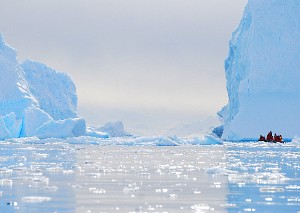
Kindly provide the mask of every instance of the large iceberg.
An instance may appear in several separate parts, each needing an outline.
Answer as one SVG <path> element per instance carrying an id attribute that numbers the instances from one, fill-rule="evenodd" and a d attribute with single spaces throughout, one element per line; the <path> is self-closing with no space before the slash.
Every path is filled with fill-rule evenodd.
<path id="1" fill-rule="evenodd" d="M 63 138 L 86 135 L 86 125 L 83 119 L 78 118 L 76 111 L 77 101 L 76 88 L 70 77 L 66 74 L 58 72 L 40 63 L 29 61 L 28 60 L 21 64 L 17 59 L 17 55 L 15 50 L 6 44 L 0 33 L 0 124 L 0 140 L 11 138 L 34 136 L 42 138 L 57 137 Z"/>
<path id="2" fill-rule="evenodd" d="M 219 113 L 224 122 L 224 129 L 222 139 L 230 141 L 238 141 L 250 138 L 257 138 L 260 134 L 264 134 L 271 130 L 288 138 L 292 138 L 296 135 L 300 135 L 300 127 L 299 123 L 300 115 L 300 2 L 297 0 L 289 0 L 285 1 L 279 0 L 250 0 L 245 9 L 244 14 L 239 26 L 232 36 L 230 43 L 230 47 L 229 56 L 225 62 L 226 77 L 229 102 Z"/>

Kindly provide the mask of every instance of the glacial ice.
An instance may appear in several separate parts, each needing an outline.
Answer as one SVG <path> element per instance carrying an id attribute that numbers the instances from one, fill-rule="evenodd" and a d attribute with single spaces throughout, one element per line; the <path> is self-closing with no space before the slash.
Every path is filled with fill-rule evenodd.
<path id="1" fill-rule="evenodd" d="M 14 137 L 18 137 L 21 129 L 21 121 L 18 121 L 14 112 L 12 112 L 8 114 L 0 117 L 0 130 L 0 140 L 2 140 L 6 138 Z"/>
<path id="2" fill-rule="evenodd" d="M 42 138 L 53 137 L 60 137 L 64 138 L 85 135 L 86 131 L 86 127 L 85 120 L 78 117 L 76 112 L 77 102 L 76 88 L 70 77 L 66 74 L 58 72 L 40 63 L 27 60 L 21 64 L 17 59 L 17 55 L 15 50 L 6 44 L 0 33 L 0 91 L 0 139 L 37 136 Z"/>
<path id="3" fill-rule="evenodd" d="M 56 120 L 50 120 L 49 122 L 45 123 L 39 127 L 36 131 L 36 136 L 42 139 L 45 138 L 55 137 L 56 138 L 61 138 L 76 137 L 81 136 L 86 134 L 86 124 L 84 119 L 78 118 L 70 118 L 68 119 L 60 120 L 54 121 Z"/>
<path id="4" fill-rule="evenodd" d="M 24 110 L 22 120 L 22 126 L 20 134 L 21 137 L 28 137 L 35 136 L 36 134 L 36 130 L 45 123 L 46 123 L 52 120 L 51 116 L 44 111 L 34 106 L 30 107 L 29 107 Z"/>
<path id="5" fill-rule="evenodd" d="M 25 79 L 24 72 L 20 66 L 17 60 L 16 55 L 17 57 L 16 51 L 6 44 L 1 34 L 0 37 L 0 72 L 1 76 L 0 81 L 0 91 L 1 89 L 0 98 L 0 115 L 5 116 L 13 112 L 15 113 L 17 121 L 21 119 L 24 109 L 32 105 L 37 106 L 38 104 L 37 100 L 33 97 L 29 90 L 27 82 Z"/>
<path id="6" fill-rule="evenodd" d="M 253 0 L 248 2 L 243 17 L 238 28 L 231 36 L 229 55 L 225 63 L 227 86 L 229 101 L 228 105 L 222 109 L 219 113 L 224 122 L 224 131 L 221 139 L 229 141 L 238 141 L 250 138 L 256 139 L 260 134 L 265 134 L 271 130 L 276 133 L 288 138 L 292 138 L 300 132 L 300 125 L 298 125 L 298 119 L 300 116 L 300 83 L 300 62 L 299 58 L 300 54 L 300 3 L 296 0 L 283 1 L 279 0 L 271 0 L 265 1 Z"/>
<path id="7" fill-rule="evenodd" d="M 25 78 L 28 84 L 30 93 L 36 98 L 39 104 L 40 109 L 46 112 L 55 120 L 61 120 L 69 118 L 77 118 L 76 110 L 77 106 L 77 101 L 76 88 L 73 82 L 69 76 L 64 73 L 58 72 L 40 63 L 27 60 L 21 64 L 21 68 L 23 69 L 25 74 Z"/>

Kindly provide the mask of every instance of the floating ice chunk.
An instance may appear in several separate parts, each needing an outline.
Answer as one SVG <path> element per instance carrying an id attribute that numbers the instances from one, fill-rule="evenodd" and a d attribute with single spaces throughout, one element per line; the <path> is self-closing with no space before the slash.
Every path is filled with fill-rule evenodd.
<path id="1" fill-rule="evenodd" d="M 48 202 L 52 200 L 50 197 L 45 197 L 33 196 L 29 196 L 27 197 L 22 197 L 21 201 L 23 202 L 21 203 L 37 203 Z"/>
<path id="2" fill-rule="evenodd" d="M 168 138 L 161 136 L 154 136 L 152 137 L 141 137 L 135 138 L 131 141 L 132 145 L 146 145 L 163 146 L 177 146 L 178 144 L 177 142 L 169 138 Z"/>
<path id="3" fill-rule="evenodd" d="M 7 179 L 1 179 L 0 181 L 0 185 L 3 186 L 12 186 L 13 184 L 13 180 Z"/>
<path id="4" fill-rule="evenodd" d="M 275 193 L 278 192 L 284 192 L 284 188 L 280 187 L 262 187 L 259 189 L 261 193 L 262 192 Z"/>
<path id="5" fill-rule="evenodd" d="M 217 167 L 214 167 L 206 169 L 205 173 L 208 174 L 212 175 L 217 174 L 222 174 L 224 170 L 223 168 Z"/>
<path id="6" fill-rule="evenodd" d="M 185 140 L 186 143 L 194 145 L 219 145 L 223 144 L 223 141 L 222 140 L 211 135 L 207 135 L 201 138 L 197 137 L 196 137 L 192 139 Z"/>
<path id="7" fill-rule="evenodd" d="M 254 208 L 245 208 L 244 211 L 247 212 L 255 212 L 257 210 Z"/>
<path id="8" fill-rule="evenodd" d="M 94 187 L 90 187 L 92 188 L 89 188 L 89 191 L 95 194 L 105 194 L 106 192 L 106 190 L 101 188 L 99 189 Z"/>
<path id="9" fill-rule="evenodd" d="M 193 212 L 200 213 L 208 211 L 214 211 L 214 208 L 211 208 L 209 205 L 205 204 L 197 204 L 192 206 L 191 205 L 191 209 L 195 211 Z"/>
<path id="10" fill-rule="evenodd" d="M 123 189 L 123 193 L 128 194 L 129 193 L 133 193 L 137 192 L 140 188 L 136 186 L 128 186 L 130 187 L 126 187 Z"/>
<path id="11" fill-rule="evenodd" d="M 285 187 L 287 190 L 300 190 L 300 186 L 298 185 L 289 185 Z"/>

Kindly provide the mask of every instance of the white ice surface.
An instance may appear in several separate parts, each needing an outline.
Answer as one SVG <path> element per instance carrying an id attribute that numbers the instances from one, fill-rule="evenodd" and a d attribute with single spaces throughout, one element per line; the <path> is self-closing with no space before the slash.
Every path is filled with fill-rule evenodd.
<path id="1" fill-rule="evenodd" d="M 30 92 L 37 100 L 39 104 L 40 109 L 46 112 L 55 120 L 61 120 L 69 118 L 76 118 L 77 116 L 76 110 L 77 106 L 77 99 L 76 88 L 73 82 L 70 77 L 66 74 L 52 69 L 40 63 L 27 60 L 20 64 L 25 74 L 25 78 L 28 84 Z"/>

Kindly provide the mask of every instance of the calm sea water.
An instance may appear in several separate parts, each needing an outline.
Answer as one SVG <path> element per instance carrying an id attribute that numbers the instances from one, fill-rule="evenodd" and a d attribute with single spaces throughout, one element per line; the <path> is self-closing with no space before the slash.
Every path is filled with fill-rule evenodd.
<path id="1" fill-rule="evenodd" d="M 110 146 L 88 145 L 75 145 L 60 143 L 34 144 L 28 143 L 11 143 L 1 142 L 0 147 L 0 212 L 127 212 L 296 212 L 300 211 L 300 145 L 295 143 L 281 144 L 249 143 L 238 144 L 228 143 L 224 145 L 163 147 L 147 146 Z"/>

